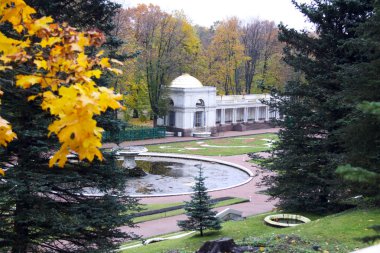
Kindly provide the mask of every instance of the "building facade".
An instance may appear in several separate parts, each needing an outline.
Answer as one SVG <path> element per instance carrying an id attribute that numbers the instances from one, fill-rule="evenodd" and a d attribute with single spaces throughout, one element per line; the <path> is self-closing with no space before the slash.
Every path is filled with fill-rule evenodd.
<path id="1" fill-rule="evenodd" d="M 240 131 L 270 127 L 269 122 L 271 118 L 279 118 L 278 113 L 272 110 L 261 102 L 263 100 L 269 100 L 270 96 L 266 94 L 237 95 L 221 96 L 216 96 L 216 87 L 207 86 L 203 86 L 199 80 L 188 74 L 183 74 L 172 81 L 169 87 L 170 106 L 168 114 L 164 117 L 158 120 L 158 125 L 166 126 L 168 131 L 176 133 L 179 136 L 192 136 L 194 135 L 205 136 L 231 130 Z"/>

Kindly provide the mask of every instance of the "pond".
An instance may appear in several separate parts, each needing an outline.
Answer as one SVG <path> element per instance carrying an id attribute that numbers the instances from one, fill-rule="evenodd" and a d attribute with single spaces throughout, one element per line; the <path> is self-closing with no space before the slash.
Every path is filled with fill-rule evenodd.
<path id="1" fill-rule="evenodd" d="M 188 193 L 192 191 L 191 187 L 194 185 L 195 181 L 194 177 L 198 176 L 199 171 L 198 167 L 202 165 L 204 177 L 206 177 L 205 184 L 208 190 L 213 190 L 231 187 L 245 182 L 251 178 L 248 173 L 236 167 L 214 162 L 181 158 L 159 157 L 143 157 L 140 156 L 136 158 L 137 167 L 145 171 L 146 175 L 139 177 L 132 177 L 128 179 L 125 192 L 129 195 L 141 195 L 145 196 L 154 195 L 158 195 L 179 194 Z"/>

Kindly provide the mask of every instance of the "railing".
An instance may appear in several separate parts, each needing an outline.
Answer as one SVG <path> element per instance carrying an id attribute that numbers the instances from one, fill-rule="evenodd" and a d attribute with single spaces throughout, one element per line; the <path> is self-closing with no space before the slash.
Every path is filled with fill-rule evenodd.
<path id="1" fill-rule="evenodd" d="M 141 140 L 148 139 L 164 138 L 165 137 L 166 129 L 165 127 L 157 127 L 155 128 L 128 128 L 117 133 L 104 132 L 103 135 L 103 142 L 115 142 L 119 143 L 125 141 Z"/>

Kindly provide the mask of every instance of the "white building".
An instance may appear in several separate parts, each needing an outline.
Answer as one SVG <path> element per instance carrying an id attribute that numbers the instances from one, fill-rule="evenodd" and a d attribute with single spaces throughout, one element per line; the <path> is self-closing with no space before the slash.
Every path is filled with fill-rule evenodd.
<path id="1" fill-rule="evenodd" d="M 183 74 L 172 81 L 169 87 L 170 105 L 170 109 L 167 116 L 158 120 L 158 125 L 166 126 L 168 131 L 174 132 L 181 136 L 191 136 L 195 134 L 216 134 L 220 132 L 233 130 L 240 131 L 270 127 L 268 123 L 271 118 L 278 117 L 277 113 L 270 110 L 268 106 L 261 103 L 260 100 L 271 99 L 268 94 L 237 95 L 223 96 L 216 96 L 216 88 L 209 86 L 203 86 L 199 80 L 188 74 Z"/>

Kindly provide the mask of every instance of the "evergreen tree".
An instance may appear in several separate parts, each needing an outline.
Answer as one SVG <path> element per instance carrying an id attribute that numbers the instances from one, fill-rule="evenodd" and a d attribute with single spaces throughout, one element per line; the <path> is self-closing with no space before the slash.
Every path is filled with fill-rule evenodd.
<path id="1" fill-rule="evenodd" d="M 114 18 L 116 14 L 121 7 L 121 5 L 109 0 L 94 0 L 78 1 L 56 0 L 44 1 L 46 0 L 26 0 L 27 3 L 38 11 L 38 15 L 43 16 L 52 16 L 57 21 L 62 23 L 66 22 L 71 26 L 82 29 L 97 29 L 103 32 L 106 36 L 106 43 L 102 46 L 109 58 L 117 59 L 123 61 L 129 58 L 135 57 L 137 53 L 131 53 L 119 54 L 118 49 L 124 42 L 114 35 L 114 31 L 115 27 Z M 96 119 L 100 127 L 104 128 L 111 136 L 111 140 L 117 140 L 118 133 L 125 125 L 124 123 L 117 119 L 117 111 L 109 110 Z M 96 81 L 99 86 L 113 87 L 116 91 L 120 90 L 120 84 L 118 79 L 114 78 L 112 74 L 106 74 Z M 90 52 L 96 55 L 97 51 L 93 49 L 89 49 Z"/>
<path id="2" fill-rule="evenodd" d="M 351 110 L 344 120 L 344 126 L 340 135 L 343 143 L 346 148 L 346 153 L 343 161 L 346 165 L 340 167 L 338 172 L 351 182 L 350 189 L 353 195 L 362 195 L 366 197 L 370 197 L 378 205 L 380 205 L 380 131 L 380 82 L 379 78 L 380 68 L 380 1 L 376 0 L 374 4 L 375 9 L 372 16 L 363 24 L 356 29 L 357 35 L 360 37 L 349 40 L 344 46 L 347 52 L 353 58 L 358 59 L 356 64 L 348 64 L 341 70 L 341 76 L 344 85 L 344 89 L 342 93 L 345 103 L 351 106 Z"/>
<path id="3" fill-rule="evenodd" d="M 202 237 L 205 229 L 217 230 L 221 230 L 220 220 L 215 217 L 216 213 L 217 212 L 211 211 L 212 205 L 210 201 L 210 197 L 206 191 L 207 191 L 204 181 L 205 181 L 205 177 L 203 177 L 202 168 L 200 165 L 199 170 L 199 175 L 195 179 L 196 181 L 194 187 L 192 188 L 194 192 L 191 196 L 191 200 L 185 204 L 186 215 L 188 216 L 188 220 L 178 221 L 178 226 L 185 230 L 194 230 L 199 231 Z"/>
<path id="4" fill-rule="evenodd" d="M 284 91 L 272 89 L 273 100 L 269 105 L 277 109 L 285 116 L 284 120 L 276 122 L 283 128 L 279 133 L 279 141 L 274 151 L 274 158 L 267 164 L 277 175 L 266 177 L 266 183 L 269 187 L 268 193 L 272 196 L 280 199 L 279 206 L 285 209 L 321 212 L 335 208 L 341 199 L 348 195 L 347 186 L 335 173 L 337 166 L 342 163 L 345 152 L 345 148 L 340 137 L 341 130 L 344 125 L 343 121 L 350 111 L 350 106 L 344 102 L 342 93 L 344 86 L 339 74 L 343 66 L 354 63 L 358 60 L 349 55 L 343 46 L 345 42 L 358 36 L 354 29 L 366 21 L 373 11 L 373 0 L 315 0 L 308 4 L 298 4 L 294 1 L 295 6 L 316 26 L 316 34 L 310 34 L 305 31 L 299 32 L 280 24 L 279 40 L 285 43 L 284 58 L 287 63 L 300 73 L 300 78 L 287 83 Z"/>
<path id="5" fill-rule="evenodd" d="M 37 252 L 110 252 L 117 249 L 119 243 L 130 237 L 127 233 L 121 232 L 118 227 L 126 225 L 133 225 L 126 212 L 137 208 L 137 200 L 124 196 L 126 177 L 125 169 L 116 166 L 116 160 L 114 154 L 103 154 L 106 161 L 82 162 L 71 159 L 63 169 L 55 167 L 50 169 L 47 162 L 59 143 L 54 136 L 48 138 L 48 125 L 54 120 L 40 106 L 41 100 L 28 101 L 28 97 L 37 93 L 37 87 L 26 90 L 14 86 L 14 71 L 0 72 L 0 85 L 5 94 L 1 99 L 1 116 L 11 122 L 14 130 L 17 134 L 18 139 L 10 143 L 6 149 L 0 148 L 0 162 L 6 173 L 0 183 L 0 251 L 16 253 Z M 105 20 L 100 14 L 107 6 L 99 3 L 114 4 L 108 1 L 95 1 L 100 5 L 94 6 L 98 12 L 86 12 L 87 8 L 67 13 L 68 22 L 73 25 L 78 25 L 75 20 L 77 14 L 108 27 L 103 22 L 113 22 L 109 18 Z M 0 29 L 5 34 L 10 37 L 15 36 L 7 24 L 3 24 Z M 42 14 L 60 17 L 59 12 L 67 9 L 58 8 Z M 100 197 L 88 197 L 84 193 L 92 189 L 97 189 Z M 27 65 L 13 67 L 19 71 L 34 71 Z M 66 3 L 67 7 L 82 1 L 55 1 L 54 5 L 59 2 Z M 94 27 L 98 25 L 88 22 L 78 27 Z M 37 1 L 41 4 L 45 3 L 48 8 L 51 1 Z"/>

